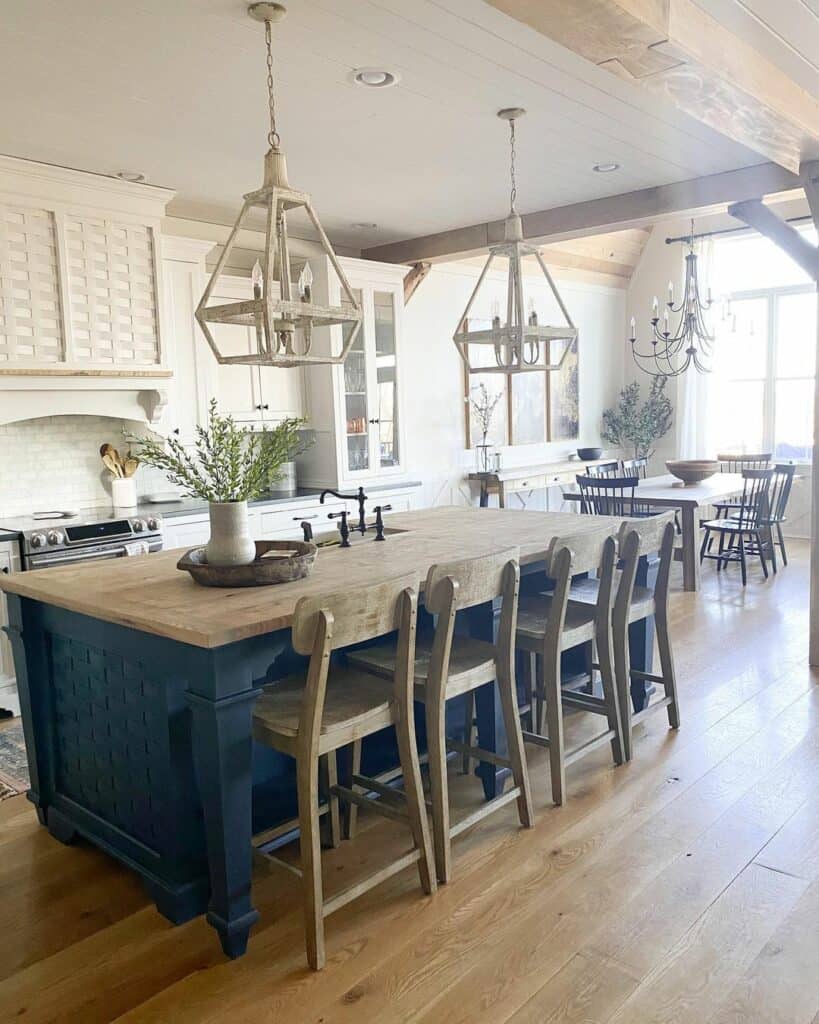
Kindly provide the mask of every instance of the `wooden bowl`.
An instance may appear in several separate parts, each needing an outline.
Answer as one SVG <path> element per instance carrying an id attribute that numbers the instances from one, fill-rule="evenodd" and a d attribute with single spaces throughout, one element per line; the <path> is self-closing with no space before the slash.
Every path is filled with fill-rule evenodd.
<path id="1" fill-rule="evenodd" d="M 204 586 L 230 588 L 263 586 L 289 582 L 308 576 L 312 570 L 317 552 L 316 544 L 299 541 L 256 541 L 256 559 L 250 564 L 224 567 L 212 566 L 207 563 L 204 548 L 191 549 L 182 556 L 176 565 L 178 569 L 189 572 L 194 581 Z"/>
<path id="2" fill-rule="evenodd" d="M 687 485 L 697 484 L 709 478 L 719 471 L 720 467 L 719 462 L 714 460 L 677 460 L 666 462 L 666 467 L 669 472 Z"/>

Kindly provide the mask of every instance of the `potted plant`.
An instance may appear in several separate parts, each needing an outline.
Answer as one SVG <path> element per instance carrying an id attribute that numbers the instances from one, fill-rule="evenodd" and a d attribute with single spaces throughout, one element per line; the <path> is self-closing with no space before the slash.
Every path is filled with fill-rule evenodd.
<path id="1" fill-rule="evenodd" d="M 486 385 L 482 382 L 471 389 L 473 393 L 477 391 L 477 396 L 469 399 L 478 425 L 482 435 L 482 442 L 476 446 L 476 472 L 488 472 L 490 468 L 489 463 L 489 447 L 487 440 L 495 409 L 502 396 L 500 390 L 495 396 L 490 396 Z"/>
<path id="2" fill-rule="evenodd" d="M 256 551 L 248 526 L 248 502 L 264 493 L 298 443 L 298 433 L 305 423 L 303 419 L 287 418 L 272 428 L 256 433 L 238 427 L 231 416 L 219 415 L 215 398 L 210 404 L 207 427 L 197 427 L 195 442 L 190 451 L 174 436 L 167 439 L 128 437 L 132 444 L 139 447 L 141 461 L 165 472 L 170 482 L 180 487 L 187 496 L 202 498 L 208 502 L 211 534 L 205 550 L 208 563 L 215 566 L 246 565 L 254 560 Z"/>
<path id="3" fill-rule="evenodd" d="M 646 400 L 641 404 L 640 382 L 634 381 L 622 389 L 617 407 L 603 411 L 601 435 L 604 441 L 620 448 L 633 450 L 635 458 L 650 458 L 654 453 L 653 443 L 671 429 L 673 409 L 665 390 L 667 377 L 662 376 L 653 378 L 650 391 Z"/>

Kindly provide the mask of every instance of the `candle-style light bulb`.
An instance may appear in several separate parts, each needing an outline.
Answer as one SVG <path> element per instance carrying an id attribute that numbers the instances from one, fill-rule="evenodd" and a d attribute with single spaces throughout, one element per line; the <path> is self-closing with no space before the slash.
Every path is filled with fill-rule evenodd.
<path id="1" fill-rule="evenodd" d="M 535 306 L 534 297 L 530 296 L 528 303 L 528 324 L 531 326 L 538 326 L 538 321 L 537 312 Z"/>
<path id="2" fill-rule="evenodd" d="M 498 299 L 493 300 L 491 308 L 492 322 L 493 329 L 499 329 L 501 325 L 500 316 L 500 303 Z"/>
<path id="3" fill-rule="evenodd" d="M 668 300 L 669 304 L 673 304 L 674 296 L 674 288 L 673 281 L 669 280 L 668 287 Z"/>
<path id="4" fill-rule="evenodd" d="M 656 295 L 654 295 L 652 303 L 652 315 L 654 319 L 658 318 L 659 301 Z"/>
<path id="5" fill-rule="evenodd" d="M 667 308 L 664 313 L 664 333 L 667 334 L 669 333 L 669 312 Z"/>
<path id="6" fill-rule="evenodd" d="M 263 278 L 263 273 L 261 265 L 258 259 L 257 259 L 253 266 L 251 275 L 254 298 L 257 299 L 261 298 L 262 294 Z"/>
<path id="7" fill-rule="evenodd" d="M 636 317 L 632 315 L 630 322 L 630 340 L 636 340 Z"/>
<path id="8" fill-rule="evenodd" d="M 311 302 L 311 288 L 313 280 L 313 274 L 309 263 L 305 263 L 299 276 L 298 283 L 299 292 L 302 302 Z"/>

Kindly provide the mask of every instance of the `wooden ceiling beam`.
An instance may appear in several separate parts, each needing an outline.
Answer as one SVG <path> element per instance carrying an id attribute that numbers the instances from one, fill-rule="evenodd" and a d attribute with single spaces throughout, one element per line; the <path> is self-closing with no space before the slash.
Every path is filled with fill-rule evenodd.
<path id="1" fill-rule="evenodd" d="M 813 245 L 790 224 L 785 222 L 758 199 L 734 204 L 728 207 L 728 213 L 754 229 L 772 241 L 795 261 L 815 282 L 819 283 L 819 247 Z"/>
<path id="2" fill-rule="evenodd" d="M 650 225 L 658 219 L 724 208 L 726 204 L 801 188 L 799 177 L 771 163 L 755 166 L 536 212 L 522 216 L 525 239 L 538 243 L 548 240 L 552 242 Z M 378 261 L 412 264 L 421 261 L 438 261 L 475 255 L 486 251 L 487 247 L 503 239 L 503 219 L 363 249 L 362 257 Z"/>
<path id="3" fill-rule="evenodd" d="M 819 149 L 819 100 L 791 79 L 784 71 L 690 0 L 487 0 L 494 7 L 608 71 L 670 101 L 688 115 L 789 170 L 797 173 L 801 160 Z"/>
<path id="4" fill-rule="evenodd" d="M 819 160 L 803 165 L 801 169 L 801 176 L 803 180 L 803 185 L 805 193 L 813 218 L 816 229 L 819 231 Z"/>

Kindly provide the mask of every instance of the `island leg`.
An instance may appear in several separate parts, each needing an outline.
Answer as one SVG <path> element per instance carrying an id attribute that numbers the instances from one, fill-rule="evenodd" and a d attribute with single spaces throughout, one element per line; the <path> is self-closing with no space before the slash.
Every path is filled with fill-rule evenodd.
<path id="1" fill-rule="evenodd" d="M 259 693 L 252 689 L 215 699 L 188 692 L 187 697 L 192 713 L 193 755 L 204 814 L 211 892 L 206 921 L 218 932 L 223 950 L 228 957 L 235 958 L 245 954 L 250 930 L 259 917 L 251 902 L 252 838 L 251 810 L 252 792 L 252 706 Z"/>
<path id="2" fill-rule="evenodd" d="M 475 707 L 479 747 L 505 758 L 509 754 L 498 687 L 494 682 L 475 689 Z M 474 637 L 494 643 L 497 607 L 491 602 L 468 609 L 469 632 Z M 501 768 L 486 762 L 480 762 L 475 772 L 482 781 L 486 799 L 490 800 L 502 794 L 507 779 L 511 777 L 511 769 Z"/>

